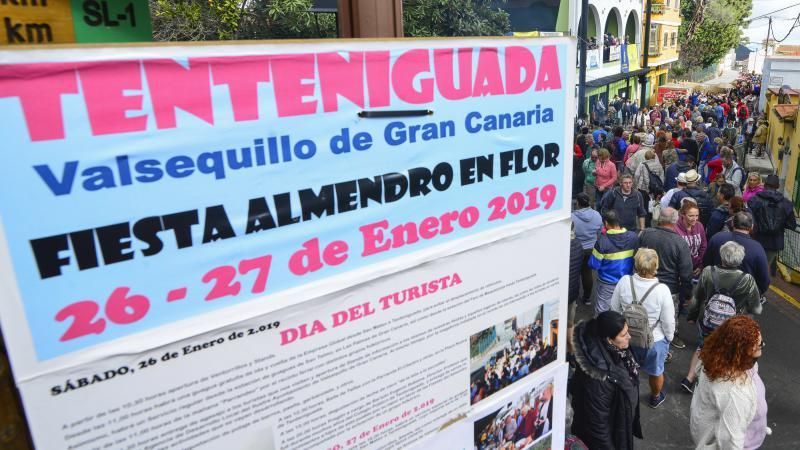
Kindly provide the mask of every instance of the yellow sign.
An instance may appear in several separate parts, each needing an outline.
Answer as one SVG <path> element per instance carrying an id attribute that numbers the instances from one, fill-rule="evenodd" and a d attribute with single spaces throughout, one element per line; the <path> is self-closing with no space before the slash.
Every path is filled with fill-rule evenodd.
<path id="1" fill-rule="evenodd" d="M 70 0 L 0 0 L 0 20 L 2 20 L 2 39 L 0 43 L 9 45 L 20 44 L 69 43 L 75 42 L 75 38 Z"/>
<path id="2" fill-rule="evenodd" d="M 633 71 L 641 69 L 639 61 L 638 47 L 634 44 L 627 45 L 627 50 L 629 67 L 629 71 Z"/>

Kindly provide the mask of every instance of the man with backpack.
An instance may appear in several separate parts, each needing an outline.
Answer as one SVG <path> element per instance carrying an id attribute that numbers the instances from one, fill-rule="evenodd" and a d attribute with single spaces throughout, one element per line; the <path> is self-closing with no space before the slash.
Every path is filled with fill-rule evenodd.
<path id="1" fill-rule="evenodd" d="M 770 284 L 770 279 L 766 254 L 761 244 L 751 237 L 753 226 L 753 219 L 749 212 L 740 211 L 733 215 L 732 220 L 733 231 L 721 231 L 713 235 L 709 240 L 703 260 L 703 266 L 721 265 L 720 249 L 726 243 L 732 241 L 744 247 L 745 251 L 745 256 L 738 268 L 754 277 L 761 296 L 765 296 Z"/>
<path id="2" fill-rule="evenodd" d="M 621 277 L 613 293 L 611 301 L 611 310 L 619 312 L 625 317 L 631 339 L 630 347 L 642 370 L 648 374 L 651 393 L 649 407 L 656 408 L 665 401 L 666 395 L 663 390 L 664 378 L 663 371 L 669 348 L 669 343 L 673 338 L 675 330 L 675 320 L 674 307 L 669 288 L 655 277 L 659 266 L 659 259 L 656 251 L 648 248 L 639 248 L 634 257 L 635 274 Z"/>
<path id="3" fill-rule="evenodd" d="M 722 167 L 726 182 L 732 185 L 736 191 L 736 195 L 741 196 L 745 185 L 747 181 L 747 178 L 744 174 L 744 169 L 734 160 L 733 155 L 726 151 L 722 158 Z"/>
<path id="4" fill-rule="evenodd" d="M 696 170 L 692 169 L 685 173 L 685 178 L 687 185 L 684 189 L 675 193 L 670 200 L 669 206 L 677 210 L 681 208 L 682 204 L 681 202 L 683 198 L 690 197 L 694 199 L 697 204 L 700 211 L 700 222 L 705 226 L 710 218 L 712 212 L 714 208 L 714 204 L 706 191 L 698 186 L 699 179 L 700 177 Z"/>
<path id="5" fill-rule="evenodd" d="M 648 228 L 639 234 L 639 246 L 655 250 L 658 256 L 659 264 L 657 275 L 660 282 L 664 283 L 669 289 L 671 294 L 676 318 L 681 305 L 690 300 L 692 295 L 692 276 L 693 268 L 690 249 L 686 241 L 674 230 L 679 217 L 678 211 L 669 207 L 661 210 L 656 227 Z M 671 342 L 675 348 L 685 348 L 683 341 L 678 337 L 677 332 Z"/>
<path id="6" fill-rule="evenodd" d="M 693 393 L 695 372 L 704 338 L 708 336 L 726 320 L 738 314 L 760 314 L 762 310 L 759 291 L 754 278 L 749 274 L 738 269 L 745 256 L 745 248 L 733 241 L 723 244 L 719 251 L 721 264 L 706 266 L 701 274 L 695 294 L 695 301 L 690 309 L 687 319 L 690 323 L 698 323 L 698 348 L 692 356 L 689 370 L 686 377 L 682 380 L 681 385 L 688 393 Z"/>
<path id="7" fill-rule="evenodd" d="M 779 179 L 777 175 L 771 174 L 766 177 L 764 185 L 764 191 L 758 193 L 749 200 L 748 204 L 753 216 L 755 228 L 754 237 L 763 247 L 767 255 L 769 267 L 772 274 L 776 274 L 776 263 L 777 255 L 784 247 L 784 230 L 788 228 L 794 230 L 797 226 L 792 203 L 779 192 Z"/>

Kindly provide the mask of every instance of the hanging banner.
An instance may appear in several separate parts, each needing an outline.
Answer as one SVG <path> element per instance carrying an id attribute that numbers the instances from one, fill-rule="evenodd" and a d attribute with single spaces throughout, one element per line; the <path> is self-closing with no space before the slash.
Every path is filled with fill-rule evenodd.
<path id="1" fill-rule="evenodd" d="M 608 47 L 609 49 L 609 61 L 615 61 L 620 59 L 621 51 L 621 45 L 612 45 Z"/>
<path id="2" fill-rule="evenodd" d="M 587 51 L 587 64 L 589 69 L 594 69 L 598 68 L 602 66 L 599 49 L 592 49 Z"/>
<path id="3" fill-rule="evenodd" d="M 569 218 L 568 150 L 574 73 L 564 63 L 574 58 L 574 41 L 564 38 L 539 39 L 349 42 L 73 49 L 0 52 L 0 134 L 4 135 L 0 179 L 0 319 L 17 380 L 32 419 L 34 439 L 44 448 L 66 446 L 66 433 L 44 438 L 76 416 L 83 394 L 62 395 L 103 382 L 146 397 L 193 368 L 167 363 L 153 381 L 131 376 L 157 361 L 221 346 L 233 333 L 252 328 L 270 337 L 256 347 L 260 353 L 206 361 L 209 377 L 270 352 L 287 359 L 306 342 L 330 346 L 328 331 L 389 306 L 354 302 L 345 289 L 387 276 L 384 296 L 411 286 L 392 281 L 392 274 Z M 514 307 L 492 321 L 454 329 L 466 338 L 519 314 L 518 326 L 529 325 L 538 312 Z M 421 297 L 455 284 L 454 270 L 449 279 L 421 280 L 411 295 Z M 310 304 L 326 303 L 345 310 L 326 323 Z M 303 318 L 318 316 L 318 322 L 291 322 L 289 312 Z M 293 443 L 276 440 L 276 448 L 297 448 Z M 137 378 L 144 391 L 122 384 Z M 552 278 L 566 277 L 566 262 Z M 465 384 L 470 380 L 469 363 L 464 362 Z M 133 355 L 144 360 L 117 365 Z M 40 398 L 42 383 L 51 387 Z"/>

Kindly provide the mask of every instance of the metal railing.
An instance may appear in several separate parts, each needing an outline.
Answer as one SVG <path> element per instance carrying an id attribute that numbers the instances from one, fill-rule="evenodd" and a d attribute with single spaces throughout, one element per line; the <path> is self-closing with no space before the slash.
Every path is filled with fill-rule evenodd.
<path id="1" fill-rule="evenodd" d="M 780 262 L 793 271 L 800 274 L 800 227 L 794 230 L 785 230 L 784 237 L 784 249 L 779 253 L 778 257 Z"/>

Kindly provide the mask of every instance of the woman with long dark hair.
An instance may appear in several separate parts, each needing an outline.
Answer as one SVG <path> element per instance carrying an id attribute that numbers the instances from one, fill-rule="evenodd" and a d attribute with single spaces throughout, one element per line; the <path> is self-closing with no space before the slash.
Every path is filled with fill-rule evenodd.
<path id="1" fill-rule="evenodd" d="M 576 371 L 571 381 L 572 406 L 575 412 L 571 432 L 578 437 L 591 449 L 628 450 L 633 448 L 633 437 L 642 438 L 639 416 L 639 367 L 629 347 L 630 335 L 623 315 L 613 311 L 607 311 L 600 314 L 594 319 L 579 324 L 574 328 L 573 341 L 576 360 Z"/>

